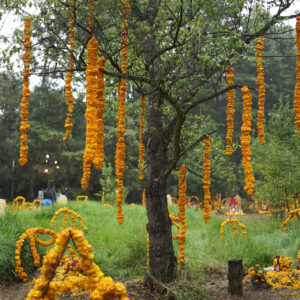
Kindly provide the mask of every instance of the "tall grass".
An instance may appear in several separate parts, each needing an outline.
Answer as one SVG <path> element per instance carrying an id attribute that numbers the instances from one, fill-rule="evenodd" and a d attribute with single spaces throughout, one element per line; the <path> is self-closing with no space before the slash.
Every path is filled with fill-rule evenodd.
<path id="1" fill-rule="evenodd" d="M 204 267 L 210 267 L 220 269 L 226 267 L 228 259 L 241 258 L 246 267 L 257 263 L 264 266 L 271 265 L 275 254 L 283 254 L 296 258 L 296 252 L 300 247 L 300 230 L 299 221 L 291 221 L 287 226 L 287 234 L 282 233 L 281 222 L 270 217 L 262 216 L 244 216 L 239 218 L 241 222 L 245 224 L 248 233 L 246 239 L 240 234 L 239 236 L 233 235 L 230 224 L 225 230 L 223 242 L 220 238 L 219 233 L 221 223 L 224 219 L 213 214 L 209 223 L 204 223 L 202 213 L 191 209 L 187 209 L 186 218 L 187 223 L 186 254 L 185 268 L 189 269 L 194 274 L 200 274 Z M 132 278 L 142 275 L 146 264 L 146 213 L 145 208 L 140 206 L 132 207 L 124 204 L 124 222 L 122 226 L 117 225 L 116 218 L 116 209 L 104 208 L 99 202 L 89 201 L 85 203 L 68 202 L 68 207 L 81 215 L 84 223 L 89 230 L 85 237 L 94 248 L 95 261 L 106 275 L 118 279 Z M 44 208 L 33 211 L 25 211 L 9 212 L 4 216 L 0 218 L 0 280 L 16 280 L 14 269 L 14 258 L 15 244 L 18 238 L 27 228 L 34 227 L 51 228 L 51 219 L 59 206 L 54 205 L 50 208 Z M 23 252 L 22 262 L 26 272 L 30 273 L 34 271 L 29 243 L 25 243 Z M 62 217 L 58 217 L 54 231 L 59 231 L 62 221 Z M 177 252 L 178 242 L 174 242 L 174 246 Z M 172 211 L 177 212 L 177 207 L 171 207 Z M 42 254 L 44 250 L 41 246 L 39 250 Z"/>

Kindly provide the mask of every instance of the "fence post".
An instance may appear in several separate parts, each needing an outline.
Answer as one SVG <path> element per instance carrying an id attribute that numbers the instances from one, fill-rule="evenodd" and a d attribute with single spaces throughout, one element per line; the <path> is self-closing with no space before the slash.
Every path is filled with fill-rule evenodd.
<path id="1" fill-rule="evenodd" d="M 243 296 L 243 288 L 242 283 L 243 273 L 243 269 L 242 260 L 240 259 L 231 259 L 233 260 L 228 260 L 228 276 L 229 292 L 233 295 L 239 296 Z"/>

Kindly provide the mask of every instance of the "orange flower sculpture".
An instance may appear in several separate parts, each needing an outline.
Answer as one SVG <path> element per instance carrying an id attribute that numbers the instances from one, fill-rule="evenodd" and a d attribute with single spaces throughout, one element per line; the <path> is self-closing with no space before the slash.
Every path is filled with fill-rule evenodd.
<path id="1" fill-rule="evenodd" d="M 96 169 L 99 170 L 102 168 L 104 160 L 103 156 L 103 152 L 104 146 L 103 147 L 104 135 L 104 128 L 103 121 L 105 102 L 104 94 L 105 90 L 105 84 L 104 75 L 100 70 L 99 72 L 99 68 L 105 70 L 106 66 L 106 59 L 103 57 L 98 57 L 97 60 L 97 73 L 96 71 L 97 79 L 97 88 L 98 86 L 97 95 L 97 99 L 96 106 L 97 104 L 96 119 L 96 126 L 97 130 L 95 140 L 96 145 L 95 150 L 95 154 L 94 158 L 93 163 Z"/>
<path id="2" fill-rule="evenodd" d="M 125 78 L 121 78 L 118 88 L 118 96 L 119 110 L 117 120 L 117 141 L 115 157 L 116 175 L 116 182 L 118 187 L 117 194 L 117 221 L 120 226 L 123 222 L 122 202 L 124 193 L 123 178 L 124 173 L 125 169 L 125 140 L 124 136 L 125 132 L 125 110 L 126 88 L 126 82 Z M 128 54 L 128 16 L 130 7 L 128 4 L 129 0 L 124 0 L 122 7 L 122 12 L 124 16 L 122 27 L 122 34 L 121 53 L 122 57 L 121 68 L 122 73 L 126 73 L 127 69 L 126 63 Z"/>
<path id="3" fill-rule="evenodd" d="M 263 145 L 265 144 L 264 125 L 263 126 L 264 114 L 265 90 L 264 79 L 264 71 L 262 61 L 262 53 L 264 45 L 264 38 L 259 36 L 256 47 L 257 56 L 255 57 L 258 61 L 257 66 L 257 83 L 259 90 L 259 99 L 258 106 L 257 119 L 258 135 L 260 144 Z"/>
<path id="4" fill-rule="evenodd" d="M 142 180 L 144 179 L 143 171 L 144 153 L 145 149 L 144 144 L 142 139 L 143 137 L 144 131 L 144 127 L 145 109 L 146 99 L 145 95 L 142 95 L 141 97 L 140 106 L 141 110 L 140 111 L 140 118 L 139 116 L 140 126 L 139 139 L 140 143 L 139 152 L 139 160 L 138 164 L 139 172 L 139 179 Z"/>
<path id="5" fill-rule="evenodd" d="M 208 223 L 210 218 L 210 206 L 211 198 L 209 186 L 210 186 L 210 174 L 211 164 L 209 159 L 210 151 L 211 153 L 210 146 L 210 136 L 206 134 L 205 141 L 204 160 L 204 169 L 203 182 L 204 198 L 204 202 L 203 215 L 205 223 Z"/>
<path id="6" fill-rule="evenodd" d="M 19 161 L 20 165 L 24 166 L 27 162 L 28 147 L 27 142 L 27 133 L 30 127 L 28 120 L 29 111 L 28 110 L 28 104 L 30 95 L 29 82 L 29 78 L 31 74 L 30 72 L 31 54 L 31 24 L 32 22 L 30 17 L 26 17 L 24 20 L 24 44 L 25 52 L 23 53 L 23 57 L 24 69 L 22 74 L 23 76 L 23 83 L 24 83 L 22 91 L 21 109 L 20 112 L 21 117 L 20 128 L 21 133 L 20 142 L 21 140 L 20 149 L 20 156 Z"/>
<path id="7" fill-rule="evenodd" d="M 66 76 L 65 83 L 65 96 L 68 108 L 68 113 L 67 117 L 65 121 L 65 126 L 66 130 L 65 135 L 63 138 L 64 141 L 68 140 L 69 137 L 72 131 L 73 124 L 72 123 L 72 113 L 74 108 L 73 104 L 74 98 L 72 92 L 72 85 L 71 87 L 72 78 L 74 73 L 75 72 L 71 71 L 74 67 L 74 61 L 71 53 L 74 49 L 74 35 L 75 37 L 74 23 L 75 5 L 74 0 L 70 0 L 70 4 L 69 5 L 70 9 L 69 30 L 69 51 L 70 49 L 69 55 L 69 59 L 68 68 L 69 70 Z"/>
<path id="8" fill-rule="evenodd" d="M 40 257 L 37 251 L 36 247 L 36 243 L 37 243 L 43 246 L 48 246 L 55 242 L 56 237 L 56 233 L 50 229 L 46 229 L 39 227 L 35 228 L 30 228 L 28 229 L 21 235 L 16 243 L 15 258 L 15 270 L 20 279 L 22 279 L 24 282 L 28 280 L 28 275 L 24 270 L 21 263 L 21 253 L 23 245 L 26 239 L 28 238 L 30 242 L 30 246 L 32 253 L 34 261 L 34 266 L 39 268 L 40 264 Z M 34 235 L 38 234 L 51 235 L 52 237 L 53 238 L 48 241 L 43 241 L 39 239 Z"/>
<path id="9" fill-rule="evenodd" d="M 296 71 L 296 75 L 297 81 L 294 92 L 294 103 L 295 121 L 298 132 L 299 137 L 300 135 L 300 16 L 297 17 L 296 28 L 296 40 L 297 52 Z"/>
<path id="10" fill-rule="evenodd" d="M 232 153 L 232 139 L 234 128 L 234 115 L 235 111 L 234 106 L 234 97 L 235 93 L 234 89 L 230 89 L 227 93 L 227 125 L 226 146 L 226 155 L 231 157 Z M 231 66 L 226 68 L 227 73 L 226 76 L 227 82 L 227 86 L 229 87 L 233 85 L 233 76 L 234 78 L 233 71 L 234 70 Z"/>
<path id="11" fill-rule="evenodd" d="M 242 119 L 243 123 L 241 128 L 242 134 L 241 139 L 240 137 L 241 143 L 241 148 L 243 159 L 243 165 L 245 173 L 245 184 L 244 189 L 250 197 L 253 193 L 254 187 L 254 182 L 255 180 L 253 176 L 251 160 L 252 153 L 250 147 L 251 138 L 250 134 L 252 129 L 251 128 L 252 115 L 251 113 L 252 97 L 250 92 L 248 88 L 245 86 L 241 89 L 243 94 L 243 114 Z"/>
<path id="12" fill-rule="evenodd" d="M 87 92 L 86 101 L 86 111 L 85 115 L 86 123 L 86 142 L 85 149 L 83 157 L 84 158 L 83 167 L 83 174 L 81 182 L 82 189 L 87 189 L 88 183 L 90 176 L 90 168 L 95 156 L 95 150 L 97 145 L 96 141 L 97 127 L 97 95 L 98 89 L 96 77 L 97 73 L 97 60 L 98 42 L 93 36 L 88 43 L 87 52 L 86 82 L 86 94 Z"/>
<path id="13" fill-rule="evenodd" d="M 179 189 L 178 207 L 179 209 L 178 216 L 177 220 L 182 223 L 181 228 L 181 229 L 179 233 L 179 249 L 180 253 L 178 257 L 178 261 L 180 265 L 180 263 L 185 261 L 185 253 L 184 248 L 186 237 L 186 230 L 185 215 L 186 195 L 186 187 L 187 189 L 186 182 L 186 166 L 183 164 L 180 169 L 179 174 L 179 183 L 178 181 Z"/>

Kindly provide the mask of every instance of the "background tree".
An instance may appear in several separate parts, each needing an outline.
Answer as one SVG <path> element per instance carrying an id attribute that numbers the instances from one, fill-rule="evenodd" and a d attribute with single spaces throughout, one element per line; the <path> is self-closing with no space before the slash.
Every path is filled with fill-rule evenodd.
<path id="1" fill-rule="evenodd" d="M 269 32 L 276 23 L 284 19 L 281 15 L 296 1 L 292 0 L 267 1 L 268 7 L 274 7 L 276 11 L 272 16 L 264 5 L 266 1 L 248 1 L 244 0 L 224 1 L 210 1 L 158 0 L 130 1 L 131 9 L 129 26 L 130 38 L 128 65 L 128 73 L 122 74 L 120 70 L 120 35 L 122 18 L 120 1 L 114 0 L 96 3 L 94 33 L 99 43 L 99 55 L 105 56 L 108 61 L 107 70 L 102 72 L 114 80 L 124 77 L 131 81 L 138 92 L 147 95 L 147 130 L 143 138 L 146 150 L 147 177 L 145 181 L 146 189 L 148 223 L 147 228 L 150 238 L 150 271 L 152 275 L 164 281 L 169 281 L 175 277 L 176 263 L 172 242 L 171 224 L 168 213 L 166 197 L 167 179 L 187 149 L 196 144 L 206 132 L 201 132 L 196 140 L 182 141 L 181 134 L 186 119 L 199 105 L 223 94 L 228 90 L 223 80 L 225 68 L 237 62 L 255 46 L 251 42 L 257 37 Z M 35 73 L 49 75 L 66 69 L 66 57 L 69 52 L 67 39 L 68 21 L 68 3 L 63 1 L 46 0 L 44 1 L 32 1 L 27 5 L 35 5 L 37 13 L 34 17 L 33 30 L 38 29 L 33 49 L 41 58 L 35 62 Z M 87 1 L 77 1 L 76 18 L 76 50 L 72 52 L 75 62 L 76 71 L 84 71 L 86 66 L 85 51 L 90 35 L 87 24 Z M 7 0 L 4 7 L 22 15 L 27 15 L 34 10 L 27 9 L 22 1 Z M 213 91 L 203 89 L 208 85 L 214 87 Z M 50 61 L 46 66 L 39 60 Z"/>

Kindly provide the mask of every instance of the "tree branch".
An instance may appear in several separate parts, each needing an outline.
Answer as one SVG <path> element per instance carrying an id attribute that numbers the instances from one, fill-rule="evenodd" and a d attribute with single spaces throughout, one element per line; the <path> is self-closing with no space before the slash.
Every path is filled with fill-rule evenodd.
<path id="1" fill-rule="evenodd" d="M 207 135 L 211 135 L 216 132 L 218 131 L 215 130 L 213 131 L 212 131 L 208 133 L 203 135 L 191 145 L 181 152 L 180 155 L 181 157 L 187 153 L 189 151 L 200 142 L 205 139 L 205 138 Z"/>

